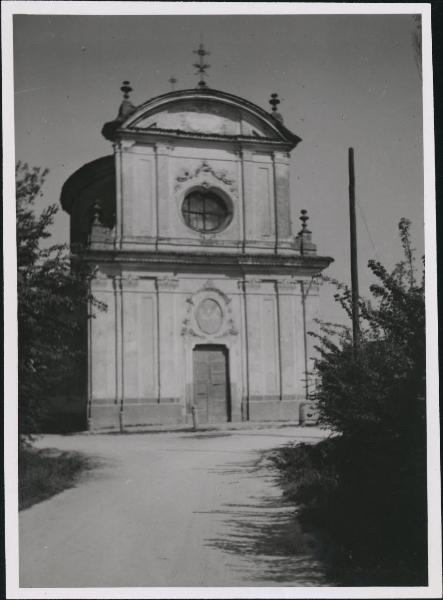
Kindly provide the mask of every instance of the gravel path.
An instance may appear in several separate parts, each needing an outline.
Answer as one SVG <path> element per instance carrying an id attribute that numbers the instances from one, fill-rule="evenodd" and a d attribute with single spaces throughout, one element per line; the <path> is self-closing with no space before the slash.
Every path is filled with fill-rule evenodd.
<path id="1" fill-rule="evenodd" d="M 280 490 L 275 481 L 275 473 L 265 457 L 266 451 L 291 441 L 320 439 L 323 434 L 315 428 L 285 428 L 226 432 L 100 435 L 45 436 L 38 441 L 38 446 L 81 451 L 95 458 L 96 466 L 84 476 L 77 486 L 20 513 L 20 583 L 22 587 L 211 586 L 274 586 L 326 585 L 321 565 L 315 558 L 315 541 L 300 531 L 292 515 L 293 509 L 282 503 Z"/>

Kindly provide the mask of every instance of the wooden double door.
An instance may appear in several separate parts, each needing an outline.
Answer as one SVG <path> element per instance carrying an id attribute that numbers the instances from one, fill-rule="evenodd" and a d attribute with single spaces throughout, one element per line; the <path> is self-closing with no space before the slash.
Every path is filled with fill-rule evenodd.
<path id="1" fill-rule="evenodd" d="M 229 376 L 228 349 L 221 345 L 199 345 L 194 348 L 193 355 L 194 385 L 194 405 L 197 411 L 198 423 L 213 423 L 231 421 L 231 410 Z"/>

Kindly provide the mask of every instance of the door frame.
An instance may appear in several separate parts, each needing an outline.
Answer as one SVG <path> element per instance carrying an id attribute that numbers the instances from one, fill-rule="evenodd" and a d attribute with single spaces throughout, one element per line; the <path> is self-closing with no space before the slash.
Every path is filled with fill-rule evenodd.
<path id="1" fill-rule="evenodd" d="M 232 422 L 232 405 L 231 388 L 230 365 L 230 349 L 226 344 L 206 342 L 202 341 L 203 342 L 196 342 L 192 347 L 191 351 L 192 373 L 192 387 L 190 399 L 190 410 L 194 402 L 195 397 L 194 378 L 194 353 L 200 348 L 205 349 L 212 348 L 221 350 L 225 358 L 226 370 L 225 377 L 226 375 L 226 421 L 221 422 Z M 211 424 L 209 420 L 207 424 Z"/>
<path id="2" fill-rule="evenodd" d="M 218 339 L 208 338 L 201 336 L 187 334 L 183 336 L 182 355 L 183 365 L 179 372 L 183 375 L 182 392 L 183 419 L 187 423 L 192 423 L 192 414 L 191 409 L 194 399 L 193 362 L 193 351 L 196 346 L 210 344 L 225 346 L 228 352 L 229 377 L 230 381 L 230 396 L 231 416 L 232 422 L 241 422 L 241 406 L 242 396 L 245 392 L 243 380 L 244 376 L 243 349 L 240 343 L 240 336 L 236 336 L 228 335 Z"/>

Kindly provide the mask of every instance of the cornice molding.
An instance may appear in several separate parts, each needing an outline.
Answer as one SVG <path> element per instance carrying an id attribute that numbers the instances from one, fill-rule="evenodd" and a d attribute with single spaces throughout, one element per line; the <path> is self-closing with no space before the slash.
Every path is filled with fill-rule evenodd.
<path id="1" fill-rule="evenodd" d="M 321 272 L 333 262 L 332 257 L 313 255 L 302 255 L 248 254 L 239 254 L 196 252 L 191 253 L 163 252 L 154 252 L 122 250 L 117 251 L 105 249 L 91 249 L 87 255 L 87 260 L 105 263 L 125 263 L 132 264 L 137 263 L 148 266 L 148 268 L 171 268 L 175 270 L 178 265 L 184 269 L 199 267 L 204 269 L 213 268 L 231 268 L 246 272 L 258 272 L 263 269 L 266 273 L 274 269 L 295 276 L 311 276 Z"/>
<path id="2" fill-rule="evenodd" d="M 276 136 L 272 140 L 289 144 L 293 149 L 302 139 L 290 131 L 279 121 L 274 118 L 273 115 L 255 104 L 241 97 L 225 92 L 208 88 L 204 90 L 193 88 L 186 90 L 180 90 L 167 93 L 153 98 L 138 107 L 121 125 L 118 131 L 118 135 L 133 130 L 144 130 L 137 127 L 137 124 L 143 119 L 151 114 L 158 112 L 168 105 L 172 103 L 178 104 L 184 101 L 190 100 L 208 102 L 219 102 L 225 104 L 234 108 L 241 109 L 257 118 L 268 126 Z M 182 133 L 178 131 L 168 131 L 164 130 L 168 135 Z M 153 128 L 151 127 L 148 131 L 152 132 Z M 255 138 L 256 142 L 261 138 Z"/>

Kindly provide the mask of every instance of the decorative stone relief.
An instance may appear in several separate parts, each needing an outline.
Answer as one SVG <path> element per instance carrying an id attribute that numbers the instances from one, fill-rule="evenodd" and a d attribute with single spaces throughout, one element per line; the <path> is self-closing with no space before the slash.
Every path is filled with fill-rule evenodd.
<path id="1" fill-rule="evenodd" d="M 186 335 L 194 337 L 204 338 L 204 336 L 202 335 L 197 334 L 190 324 L 190 319 L 186 318 L 183 322 L 182 326 L 181 335 L 184 336 Z"/>
<path id="2" fill-rule="evenodd" d="M 112 283 L 113 278 L 108 276 L 107 274 L 103 272 L 97 267 L 91 279 L 91 286 L 95 289 L 106 289 L 110 287 Z"/>
<path id="3" fill-rule="evenodd" d="M 156 281 L 157 281 L 157 288 L 160 290 L 172 290 L 177 288 L 179 284 L 179 280 L 175 278 L 169 277 L 165 276 L 167 277 L 158 277 Z"/>
<path id="4" fill-rule="evenodd" d="M 183 183 L 199 177 L 203 173 L 207 173 L 228 187 L 232 193 L 236 193 L 237 189 L 234 181 L 228 174 L 226 170 L 215 170 L 207 161 L 203 161 L 199 167 L 194 172 L 184 169 L 182 171 L 176 178 L 176 184 L 175 189 L 177 190 Z M 199 184 L 206 188 L 211 187 L 211 184 L 206 178 Z"/>
<path id="5" fill-rule="evenodd" d="M 286 279 L 282 280 L 278 280 L 277 283 L 278 289 L 285 290 L 293 290 L 297 287 L 299 282 L 297 280 L 293 279 Z"/>
<path id="6" fill-rule="evenodd" d="M 304 292 L 307 295 L 317 295 L 319 292 L 319 283 L 312 279 L 310 280 L 299 280 L 300 288 L 302 288 L 302 284 L 303 282 Z"/>
<path id="7" fill-rule="evenodd" d="M 101 272 L 100 267 L 96 267 L 96 268 L 93 275 L 95 279 L 100 280 L 108 280 L 108 275 L 102 271 Z"/>
<path id="8" fill-rule="evenodd" d="M 216 288 L 211 280 L 208 280 L 204 286 L 186 301 L 188 305 L 185 317 L 182 324 L 181 335 L 186 336 L 187 335 L 208 339 L 218 339 L 230 335 L 237 335 L 238 331 L 233 318 L 232 309 L 230 305 L 231 300 L 222 292 Z"/>
<path id="9" fill-rule="evenodd" d="M 233 110 L 229 111 L 226 107 L 222 105 L 218 105 L 212 102 L 201 102 L 195 104 L 189 103 L 186 106 L 186 110 L 190 112 L 206 113 L 223 116 L 233 115 Z"/>
<path id="10" fill-rule="evenodd" d="M 228 322 L 228 326 L 227 333 L 230 335 L 238 335 L 238 330 L 235 325 L 233 320 L 231 317 Z"/>
<path id="11" fill-rule="evenodd" d="M 231 300 L 229 297 L 216 287 L 213 281 L 209 279 L 205 283 L 202 288 L 202 290 L 207 291 L 213 292 L 219 295 L 223 298 L 224 303 L 229 304 L 230 304 Z"/>
<path id="12" fill-rule="evenodd" d="M 122 151 L 125 152 L 131 149 L 136 143 L 136 141 L 134 140 L 121 140 L 119 143 Z"/>
<path id="13" fill-rule="evenodd" d="M 208 245 L 208 246 L 212 245 L 217 238 L 218 237 L 214 234 L 206 233 L 205 232 L 201 232 L 199 236 L 201 244 L 204 245 Z"/>
<path id="14" fill-rule="evenodd" d="M 122 279 L 122 285 L 128 288 L 134 288 L 138 286 L 138 282 L 139 280 L 138 276 L 136 276 L 132 274 L 127 274 L 129 275 L 125 275 Z"/>
<path id="15" fill-rule="evenodd" d="M 249 289 L 260 289 L 262 283 L 260 279 L 256 278 L 255 279 L 251 279 L 245 280 L 245 284 L 248 290 Z"/>
<path id="16" fill-rule="evenodd" d="M 115 292 L 121 292 L 122 288 L 122 279 L 121 275 L 116 275 L 112 277 L 112 281 L 113 287 Z"/>
<path id="17" fill-rule="evenodd" d="M 199 304 L 196 310 L 196 320 L 199 327 L 203 333 L 210 335 L 218 333 L 223 323 L 223 313 L 220 304 L 212 298 L 204 298 Z"/>

